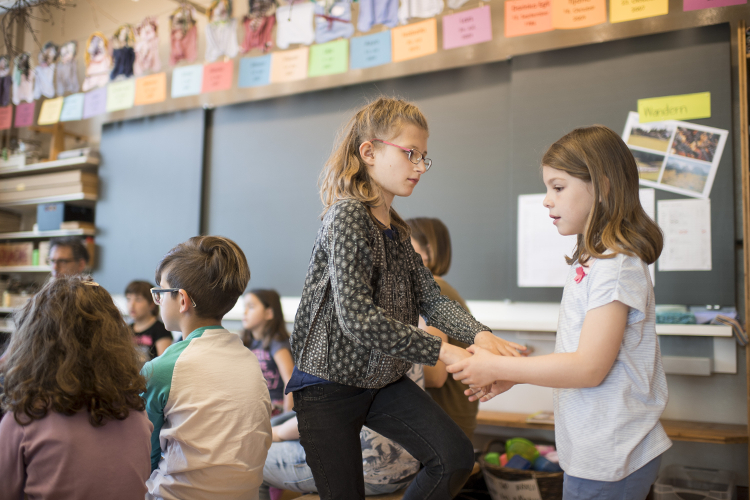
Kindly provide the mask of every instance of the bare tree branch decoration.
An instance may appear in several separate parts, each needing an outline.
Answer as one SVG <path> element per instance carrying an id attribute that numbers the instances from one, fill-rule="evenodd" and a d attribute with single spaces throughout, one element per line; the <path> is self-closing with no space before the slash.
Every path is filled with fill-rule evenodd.
<path id="1" fill-rule="evenodd" d="M 33 28 L 32 21 L 39 21 L 54 24 L 53 12 L 57 10 L 63 10 L 67 7 L 76 7 L 64 0 L 16 0 L 10 7 L 0 6 L 0 27 L 5 45 L 7 54 L 11 59 L 25 49 L 17 44 L 14 29 L 17 25 L 24 32 L 30 32 L 37 46 L 41 49 L 41 44 L 37 37 L 37 31 Z"/>

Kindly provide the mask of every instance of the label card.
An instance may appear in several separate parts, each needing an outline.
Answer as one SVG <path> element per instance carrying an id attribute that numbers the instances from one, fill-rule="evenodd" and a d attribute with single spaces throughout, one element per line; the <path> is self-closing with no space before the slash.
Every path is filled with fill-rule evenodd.
<path id="1" fill-rule="evenodd" d="M 107 94 L 107 86 L 105 86 L 86 93 L 84 99 L 83 118 L 87 119 L 105 112 L 106 110 Z"/>
<path id="2" fill-rule="evenodd" d="M 553 30 L 552 15 L 552 7 L 551 0 L 507 0 L 505 3 L 505 37 L 507 38 L 545 32 Z"/>
<path id="3" fill-rule="evenodd" d="M 206 64 L 204 68 L 201 93 L 204 93 L 231 89 L 232 85 L 234 61 L 230 60 L 223 62 L 217 62 Z"/>
<path id="4" fill-rule="evenodd" d="M 730 6 L 741 5 L 747 4 L 747 0 L 683 0 L 683 11 L 689 11 L 710 8 Z"/>
<path id="5" fill-rule="evenodd" d="M 348 68 L 349 48 L 349 44 L 347 39 L 341 39 L 326 43 L 313 45 L 310 50 L 310 57 L 308 75 L 310 77 L 321 76 L 342 73 L 346 72 Z"/>
<path id="6" fill-rule="evenodd" d="M 271 74 L 271 82 L 276 83 L 293 81 L 303 79 L 307 77 L 307 71 L 309 47 L 305 46 L 297 49 L 277 52 L 272 53 Z"/>
<path id="7" fill-rule="evenodd" d="M 449 49 L 486 42 L 492 40 L 492 30 L 490 8 L 489 4 L 481 7 L 464 11 L 451 15 L 443 16 L 442 22 L 443 28 L 443 49 Z"/>
<path id="8" fill-rule="evenodd" d="M 203 74 L 203 65 L 198 64 L 188 66 L 178 67 L 173 70 L 172 75 L 171 97 L 174 98 L 195 95 L 201 93 Z"/>
<path id="9" fill-rule="evenodd" d="M 391 62 L 391 34 L 389 30 L 373 34 L 359 37 L 350 38 L 350 69 L 362 69 L 382 65 Z"/>
<path id="10" fill-rule="evenodd" d="M 16 106 L 15 127 L 25 127 L 30 126 L 33 124 L 35 109 L 35 101 L 30 103 L 21 103 Z"/>
<path id="11" fill-rule="evenodd" d="M 615 23 L 664 15 L 668 14 L 668 0 L 610 0 L 610 22 Z"/>
<path id="12" fill-rule="evenodd" d="M 41 106 L 40 113 L 37 120 L 37 125 L 50 125 L 59 122 L 60 116 L 62 109 L 64 100 L 63 96 L 51 99 L 45 99 Z"/>
<path id="13" fill-rule="evenodd" d="M 5 130 L 10 128 L 12 124 L 13 108 L 12 104 L 4 107 L 0 107 L 0 130 Z"/>
<path id="14" fill-rule="evenodd" d="M 81 120 L 83 117 L 85 94 L 81 93 L 76 93 L 66 97 L 63 106 L 60 117 L 60 121 L 63 122 Z"/>
<path id="15" fill-rule="evenodd" d="M 136 80 L 135 95 L 134 105 L 146 105 L 161 102 L 166 100 L 166 73 L 162 72 L 157 74 L 141 77 Z"/>
<path id="16" fill-rule="evenodd" d="M 135 78 L 131 78 L 126 80 L 109 83 L 107 92 L 106 109 L 107 112 L 112 112 L 127 109 L 133 107 L 135 94 Z"/>
<path id="17" fill-rule="evenodd" d="M 685 120 L 705 118 L 711 117 L 711 101 L 710 92 L 641 99 L 638 100 L 638 110 L 640 123 L 669 120 Z"/>
<path id="18" fill-rule="evenodd" d="M 392 58 L 393 62 L 399 62 L 429 55 L 437 52 L 437 23 L 435 17 L 428 20 L 395 28 L 391 30 L 392 38 Z"/>
<path id="19" fill-rule="evenodd" d="M 606 0 L 558 0 L 552 3 L 553 21 L 553 27 L 557 29 L 577 29 L 592 26 L 606 22 Z"/>
<path id="20" fill-rule="evenodd" d="M 266 85 L 270 83 L 271 64 L 271 54 L 258 57 L 248 57 L 240 59 L 239 80 L 239 88 L 245 88 L 254 87 Z"/>

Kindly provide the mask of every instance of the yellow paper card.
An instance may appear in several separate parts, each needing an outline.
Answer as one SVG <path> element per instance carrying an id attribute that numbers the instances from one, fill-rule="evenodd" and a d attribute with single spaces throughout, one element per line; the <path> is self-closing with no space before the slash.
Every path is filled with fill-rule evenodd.
<path id="1" fill-rule="evenodd" d="M 425 56 L 437 52 L 437 23 L 435 17 L 428 20 L 391 29 L 392 39 L 392 62 L 398 62 Z"/>
<path id="2" fill-rule="evenodd" d="M 305 46 L 297 49 L 275 52 L 272 53 L 271 66 L 271 76 L 270 81 L 273 83 L 293 81 L 304 79 L 307 75 L 309 48 Z"/>
<path id="3" fill-rule="evenodd" d="M 136 80 L 135 96 L 134 103 L 136 106 L 157 103 L 166 100 L 166 73 L 160 73 L 142 77 Z"/>
<path id="4" fill-rule="evenodd" d="M 644 99 L 638 99 L 638 104 L 639 121 L 643 123 L 667 120 L 685 120 L 705 118 L 711 117 L 711 104 L 710 92 L 701 93 L 678 95 Z"/>
<path id="5" fill-rule="evenodd" d="M 606 22 L 606 0 L 552 0 L 553 28 L 558 29 L 576 29 L 588 27 Z"/>
<path id="6" fill-rule="evenodd" d="M 610 22 L 615 23 L 664 15 L 668 14 L 668 0 L 610 0 Z"/>
<path id="7" fill-rule="evenodd" d="M 126 80 L 111 82 L 107 87 L 106 112 L 112 112 L 127 109 L 133 107 L 135 92 L 135 78 L 130 78 Z"/>
<path id="8" fill-rule="evenodd" d="M 64 101 L 64 96 L 52 99 L 46 99 L 42 104 L 39 116 L 37 121 L 38 125 L 47 125 L 57 123 L 59 120 Z"/>

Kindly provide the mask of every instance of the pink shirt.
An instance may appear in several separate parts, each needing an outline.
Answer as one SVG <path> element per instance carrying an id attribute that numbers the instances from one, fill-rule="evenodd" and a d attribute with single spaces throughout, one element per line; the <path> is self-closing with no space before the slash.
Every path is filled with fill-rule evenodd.
<path id="1" fill-rule="evenodd" d="M 108 420 L 103 427 L 93 427 L 89 422 L 88 412 L 82 411 L 72 416 L 51 412 L 44 418 L 21 427 L 15 420 L 13 414 L 5 414 L 0 423 L 0 500 L 12 500 L 23 499 L 25 493 L 29 499 L 83 499 L 106 498 L 112 500 L 143 499 L 146 492 L 145 483 L 150 474 L 150 436 L 153 428 L 145 412 L 132 411 L 125 420 Z"/>

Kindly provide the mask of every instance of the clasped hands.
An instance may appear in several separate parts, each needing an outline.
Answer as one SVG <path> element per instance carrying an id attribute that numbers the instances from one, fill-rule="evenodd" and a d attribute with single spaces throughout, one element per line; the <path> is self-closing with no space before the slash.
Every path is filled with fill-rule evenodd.
<path id="1" fill-rule="evenodd" d="M 482 331 L 476 335 L 474 344 L 465 349 L 443 342 L 441 346 L 439 359 L 447 365 L 447 371 L 453 374 L 454 379 L 458 380 L 469 386 L 465 393 L 471 402 L 478 400 L 485 402 L 510 389 L 515 383 L 506 381 L 497 380 L 493 374 L 498 360 L 497 356 L 521 356 L 520 351 L 526 351 L 525 347 L 515 343 L 506 341 L 494 335 L 488 331 Z"/>

